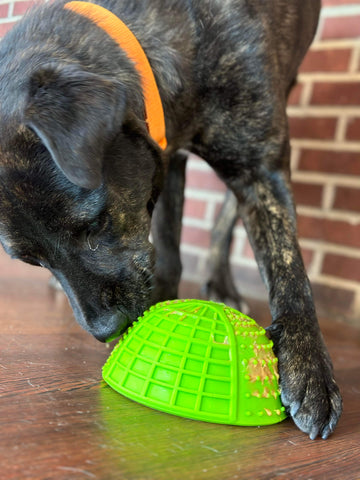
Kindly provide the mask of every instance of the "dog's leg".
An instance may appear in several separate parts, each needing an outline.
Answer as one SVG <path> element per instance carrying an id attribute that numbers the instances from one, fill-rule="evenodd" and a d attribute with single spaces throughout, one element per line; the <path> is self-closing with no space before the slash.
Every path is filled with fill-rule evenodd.
<path id="1" fill-rule="evenodd" d="M 203 288 L 204 292 L 208 298 L 218 301 L 232 304 L 236 308 L 244 313 L 248 313 L 248 307 L 237 290 L 232 275 L 229 260 L 230 250 L 234 227 L 239 216 L 238 209 L 238 202 L 231 190 L 227 190 L 223 205 L 220 212 L 217 217 L 211 233 L 211 243 L 209 255 L 209 270 L 210 268 L 209 278 Z"/>
<path id="2" fill-rule="evenodd" d="M 280 154 L 282 161 L 272 162 L 262 162 L 252 171 L 252 175 L 234 176 L 227 182 L 232 188 L 239 201 L 239 212 L 249 236 L 261 274 L 269 292 L 270 305 L 273 321 L 269 331 L 274 343 L 274 349 L 279 361 L 280 384 L 282 401 L 300 429 L 309 434 L 312 439 L 319 435 L 326 439 L 334 429 L 342 412 L 342 400 L 333 376 L 332 364 L 321 334 L 316 316 L 310 284 L 306 274 L 297 239 L 296 228 L 295 210 L 290 192 L 288 168 L 290 148 L 286 140 Z"/>
<path id="3" fill-rule="evenodd" d="M 163 190 L 156 205 L 152 222 L 152 231 L 153 241 L 156 251 L 155 286 L 153 300 L 155 302 L 163 300 L 176 298 L 178 293 L 178 287 L 182 269 L 180 255 L 180 243 L 182 220 L 184 198 L 185 176 L 186 162 L 188 154 L 184 151 L 179 151 L 174 154 L 170 160 L 167 174 Z"/>

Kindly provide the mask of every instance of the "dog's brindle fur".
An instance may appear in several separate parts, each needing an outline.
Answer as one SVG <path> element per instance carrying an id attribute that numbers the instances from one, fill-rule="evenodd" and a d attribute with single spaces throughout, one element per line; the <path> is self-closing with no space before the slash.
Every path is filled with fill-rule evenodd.
<path id="1" fill-rule="evenodd" d="M 125 53 L 101 29 L 73 12 L 65 11 L 61 2 L 36 8 L 14 27 L 0 43 L 0 227 L 3 246 L 10 255 L 48 268 L 58 278 L 69 298 L 79 323 L 101 341 L 124 329 L 154 301 L 175 296 L 180 275 L 179 244 L 186 154 L 178 149 L 196 152 L 208 162 L 236 196 L 240 215 L 247 230 L 263 279 L 268 289 L 273 323 L 269 329 L 279 361 L 282 400 L 298 426 L 313 438 L 320 434 L 324 439 L 333 431 L 341 412 L 341 398 L 333 377 L 331 362 L 319 329 L 308 279 L 305 272 L 296 236 L 295 212 L 289 184 L 289 143 L 286 110 L 286 99 L 301 61 L 313 37 L 319 13 L 319 1 L 312 0 L 97 0 L 100 4 L 114 12 L 133 30 L 147 54 L 156 77 L 164 107 L 169 146 L 165 155 L 148 135 L 143 116 L 143 101 L 139 77 Z M 148 241 L 152 210 L 162 189 L 154 220 L 154 241 L 157 252 L 156 269 L 154 249 Z"/>

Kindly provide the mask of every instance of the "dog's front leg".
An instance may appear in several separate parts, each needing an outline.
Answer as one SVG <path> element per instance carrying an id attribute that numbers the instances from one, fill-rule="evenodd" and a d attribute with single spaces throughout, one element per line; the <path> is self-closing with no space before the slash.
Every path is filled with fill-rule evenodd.
<path id="1" fill-rule="evenodd" d="M 246 185 L 240 180 L 231 182 L 240 203 L 240 213 L 246 228 L 264 281 L 269 291 L 270 306 L 273 321 L 269 331 L 273 340 L 275 352 L 278 357 L 282 401 L 299 428 L 310 435 L 313 440 L 318 434 L 325 438 L 334 430 L 342 410 L 342 400 L 333 376 L 332 364 L 321 334 L 316 316 L 310 284 L 306 274 L 297 239 L 295 213 L 289 186 L 288 174 L 280 170 L 266 169 L 263 165 L 253 177 L 252 182 Z"/>
<path id="2" fill-rule="evenodd" d="M 156 205 L 152 222 L 152 233 L 156 254 L 155 285 L 153 298 L 153 302 L 177 298 L 178 292 L 178 287 L 182 270 L 179 247 L 181 234 L 182 218 L 184 198 L 185 176 L 186 162 L 188 154 L 184 151 L 177 151 L 170 159 L 167 176 L 166 176 L 163 190 Z"/>

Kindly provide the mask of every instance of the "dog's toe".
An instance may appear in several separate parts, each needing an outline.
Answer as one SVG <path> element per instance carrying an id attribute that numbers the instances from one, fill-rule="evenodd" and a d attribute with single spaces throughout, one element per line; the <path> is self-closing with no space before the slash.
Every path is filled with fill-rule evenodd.
<path id="1" fill-rule="evenodd" d="M 283 404 L 299 429 L 308 434 L 312 440 L 319 436 L 325 439 L 334 431 L 342 412 L 342 399 L 337 385 L 333 377 L 332 364 L 319 330 L 305 331 L 295 326 L 290 327 L 283 322 L 276 322 L 267 329 L 274 343 L 274 349 L 279 361 L 279 368 L 281 397 Z"/>
<path id="2" fill-rule="evenodd" d="M 338 387 L 333 379 L 329 383 L 319 376 L 315 381 L 309 381 L 305 390 L 292 387 L 291 394 L 285 384 L 284 387 L 289 393 L 282 396 L 282 400 L 294 422 L 298 428 L 309 435 L 310 439 L 314 440 L 319 436 L 326 440 L 334 430 L 342 413 L 342 399 Z M 293 398 L 289 402 L 289 396 Z"/>

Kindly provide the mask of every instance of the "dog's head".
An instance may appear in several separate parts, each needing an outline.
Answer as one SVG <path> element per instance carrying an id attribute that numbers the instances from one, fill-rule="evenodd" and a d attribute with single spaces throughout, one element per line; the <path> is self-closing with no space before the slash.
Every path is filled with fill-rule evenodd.
<path id="1" fill-rule="evenodd" d="M 0 71 L 0 236 L 4 249 L 12 256 L 32 264 L 47 267 L 61 283 L 69 299 L 79 323 L 97 338 L 104 341 L 115 333 L 123 330 L 150 305 L 154 264 L 154 252 L 149 240 L 151 213 L 161 188 L 162 166 L 160 149 L 149 137 L 143 123 L 131 114 L 130 103 L 125 87 L 114 79 L 82 71 L 71 65 L 49 64 L 11 77 Z"/>

